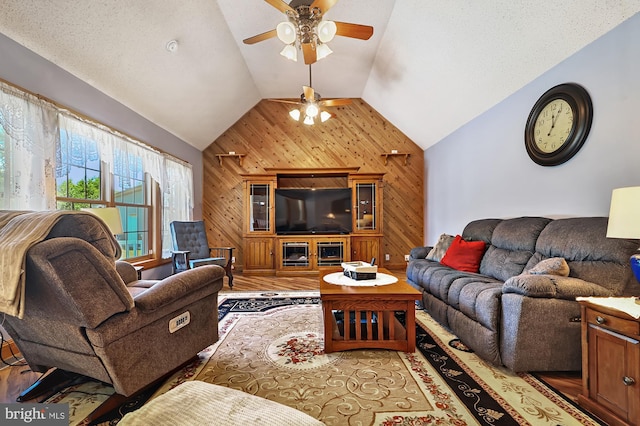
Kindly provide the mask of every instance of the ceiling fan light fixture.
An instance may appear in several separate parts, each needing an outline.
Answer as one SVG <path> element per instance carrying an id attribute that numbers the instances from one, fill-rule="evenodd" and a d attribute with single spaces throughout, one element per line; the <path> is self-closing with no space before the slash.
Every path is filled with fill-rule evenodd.
<path id="1" fill-rule="evenodd" d="M 309 104 L 306 108 L 305 113 L 307 117 L 315 118 L 319 113 L 320 112 L 318 107 L 314 104 Z"/>
<path id="2" fill-rule="evenodd" d="M 316 56 L 317 60 L 323 59 L 332 53 L 334 52 L 329 48 L 327 44 L 322 44 L 318 43 L 316 47 Z"/>
<path id="3" fill-rule="evenodd" d="M 293 44 L 289 44 L 284 47 L 280 53 L 280 54 L 286 58 L 295 62 L 297 61 L 297 50 Z"/>
<path id="4" fill-rule="evenodd" d="M 291 22 L 285 21 L 277 25 L 276 30 L 277 37 L 284 43 L 288 45 L 293 44 L 296 40 L 296 31 L 294 26 Z"/>
<path id="5" fill-rule="evenodd" d="M 294 109 L 290 111 L 289 114 L 294 120 L 299 121 L 301 113 L 300 112 L 298 109 Z"/>
<path id="6" fill-rule="evenodd" d="M 330 113 L 326 111 L 322 111 L 320 114 L 320 116 L 321 122 L 325 122 L 332 117 Z"/>
<path id="7" fill-rule="evenodd" d="M 317 32 L 318 38 L 322 43 L 326 43 L 331 41 L 335 36 L 337 32 L 337 27 L 334 21 L 324 20 L 318 23 Z"/>
<path id="8" fill-rule="evenodd" d="M 308 116 L 305 116 L 303 123 L 307 125 L 313 125 L 314 123 L 314 119 L 311 117 L 307 115 Z"/>

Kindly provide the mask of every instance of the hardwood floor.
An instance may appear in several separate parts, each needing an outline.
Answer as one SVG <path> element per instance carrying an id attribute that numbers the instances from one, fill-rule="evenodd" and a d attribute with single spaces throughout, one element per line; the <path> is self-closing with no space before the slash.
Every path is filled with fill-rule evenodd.
<path id="1" fill-rule="evenodd" d="M 292 277 L 254 276 L 246 277 L 237 272 L 234 276 L 234 289 L 229 289 L 226 279 L 222 293 L 235 293 L 253 291 L 276 290 L 318 290 L 318 276 L 300 277 Z M 6 367 L 0 370 L 0 403 L 6 403 L 15 402 L 16 397 L 25 389 L 29 387 L 41 374 L 31 372 L 27 366 L 16 366 L 12 367 Z M 577 402 L 577 397 L 581 390 L 581 373 L 549 372 L 537 375 L 572 401 Z M 398 277 L 404 279 L 404 270 L 400 271 L 390 271 Z"/>

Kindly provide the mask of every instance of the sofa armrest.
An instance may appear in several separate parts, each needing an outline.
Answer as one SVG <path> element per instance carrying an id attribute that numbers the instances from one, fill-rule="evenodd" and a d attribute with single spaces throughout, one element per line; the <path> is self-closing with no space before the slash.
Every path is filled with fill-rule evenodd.
<path id="1" fill-rule="evenodd" d="M 206 265 L 200 267 L 188 270 L 175 275 L 172 275 L 156 283 L 150 288 L 134 297 L 135 306 L 144 312 L 152 312 L 185 297 L 191 293 L 201 291 L 202 288 L 208 287 L 206 294 L 218 293 L 221 290 L 225 271 L 222 267 L 215 265 Z"/>
<path id="2" fill-rule="evenodd" d="M 434 247 L 428 246 L 424 246 L 426 247 L 416 247 L 411 249 L 410 252 L 410 259 L 425 259 L 427 255 L 431 250 Z"/>
<path id="3" fill-rule="evenodd" d="M 566 277 L 555 275 L 541 275 L 521 274 L 510 278 L 503 284 L 503 293 L 513 293 L 528 297 L 541 298 L 552 298 L 569 300 L 573 300 L 579 296 L 586 296 L 607 297 L 615 295 L 611 291 L 597 284 L 572 277 Z"/>

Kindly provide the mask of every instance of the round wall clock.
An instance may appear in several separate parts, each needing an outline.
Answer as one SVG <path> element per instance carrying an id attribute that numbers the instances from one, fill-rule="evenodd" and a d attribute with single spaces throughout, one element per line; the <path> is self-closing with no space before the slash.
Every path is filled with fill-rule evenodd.
<path id="1" fill-rule="evenodd" d="M 529 115 L 525 129 L 525 144 L 527 152 L 533 161 L 542 166 L 552 166 L 564 163 L 574 156 L 580 149 L 586 140 L 592 123 L 593 109 L 591 99 L 587 91 L 580 85 L 573 83 L 565 83 L 552 88 L 543 94 L 534 105 Z"/>

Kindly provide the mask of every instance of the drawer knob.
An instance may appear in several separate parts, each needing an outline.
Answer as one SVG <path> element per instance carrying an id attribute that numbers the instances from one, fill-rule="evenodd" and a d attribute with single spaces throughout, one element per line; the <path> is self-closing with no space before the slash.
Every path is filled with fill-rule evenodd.
<path id="1" fill-rule="evenodd" d="M 623 382 L 625 386 L 630 386 L 634 384 L 635 382 L 635 380 L 633 378 L 626 376 L 623 378 Z"/>
<path id="2" fill-rule="evenodd" d="M 596 317 L 596 322 L 599 324 L 604 324 L 606 321 L 607 320 L 603 317 L 599 316 Z"/>

